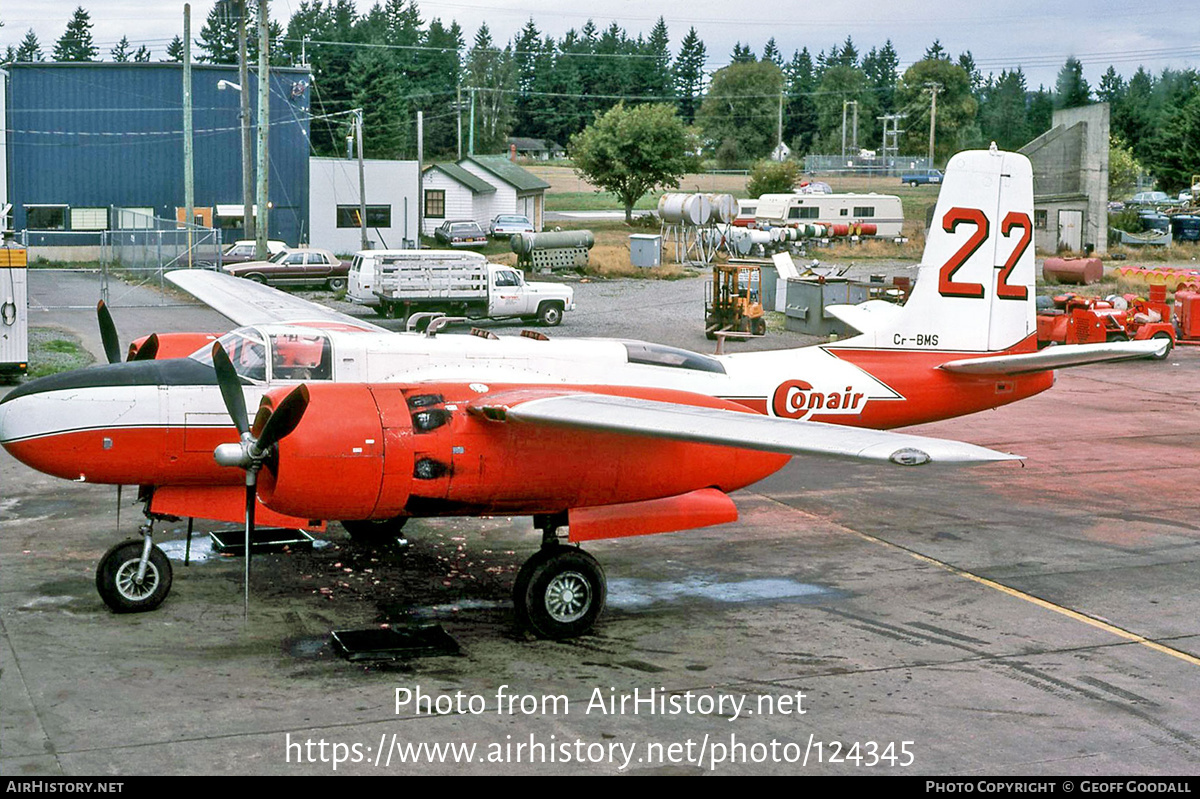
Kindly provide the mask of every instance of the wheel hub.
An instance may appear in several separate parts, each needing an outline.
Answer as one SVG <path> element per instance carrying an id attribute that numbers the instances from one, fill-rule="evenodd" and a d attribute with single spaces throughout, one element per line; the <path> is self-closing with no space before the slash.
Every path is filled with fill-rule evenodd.
<path id="1" fill-rule="evenodd" d="M 546 609 L 551 618 L 557 622 L 568 623 L 578 620 L 584 616 L 591 604 L 591 593 L 587 580 L 579 572 L 569 571 L 556 576 L 548 585 L 546 591 Z"/>
<path id="2" fill-rule="evenodd" d="M 125 598 L 132 601 L 140 601 L 153 594 L 158 585 L 159 577 L 157 569 L 153 564 L 148 562 L 144 578 L 139 581 L 137 577 L 139 560 L 133 559 L 122 564 L 115 577 L 115 586 L 118 592 Z"/>

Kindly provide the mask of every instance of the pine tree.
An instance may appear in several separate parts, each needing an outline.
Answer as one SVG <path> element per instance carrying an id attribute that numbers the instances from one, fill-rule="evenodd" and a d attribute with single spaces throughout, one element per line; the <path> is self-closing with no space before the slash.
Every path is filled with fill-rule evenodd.
<path id="1" fill-rule="evenodd" d="M 92 24 L 89 13 L 81 6 L 76 9 L 66 27 L 64 34 L 57 42 L 53 52 L 53 60 L 63 62 L 86 62 L 95 61 L 99 53 L 99 49 L 95 46 L 91 32 Z"/>
<path id="2" fill-rule="evenodd" d="M 1055 93 L 1055 107 L 1060 108 L 1071 108 L 1085 105 L 1091 102 L 1090 88 L 1083 76 L 1083 67 L 1079 60 L 1071 55 L 1066 61 L 1058 75 Z"/>
<path id="3" fill-rule="evenodd" d="M 145 45 L 141 45 L 135 53 L 133 57 L 133 61 L 139 63 L 146 63 L 150 61 L 151 52 Z"/>
<path id="4" fill-rule="evenodd" d="M 242 12 L 239 0 L 217 0 L 210 12 L 199 34 L 199 47 L 202 53 L 198 59 L 203 62 L 218 64 L 236 64 L 238 59 L 238 21 Z M 248 46 L 252 35 L 248 29 Z M 251 23 L 247 19 L 247 27 L 251 28 Z"/>
<path id="5" fill-rule="evenodd" d="M 757 59 L 748 44 L 742 45 L 740 41 L 735 43 L 731 56 L 731 63 L 737 64 L 756 63 Z"/>
<path id="6" fill-rule="evenodd" d="M 184 55 L 184 46 L 181 37 L 177 34 L 172 41 L 167 45 L 165 62 L 182 62 Z"/>
<path id="7" fill-rule="evenodd" d="M 818 134 L 818 121 L 816 107 L 813 101 L 813 94 L 817 86 L 817 78 L 813 60 L 806 47 L 805 48 L 794 54 L 784 71 L 786 82 L 785 89 L 787 96 L 785 107 L 784 135 L 795 154 L 806 154 L 811 151 Z"/>
<path id="8" fill-rule="evenodd" d="M 43 53 L 38 39 L 32 27 L 27 32 L 24 38 L 16 50 L 15 55 L 15 60 L 25 62 L 38 62 L 43 60 Z"/>
<path id="9" fill-rule="evenodd" d="M 130 61 L 131 56 L 130 52 L 131 46 L 126 36 L 123 36 L 117 45 L 109 51 L 114 62 L 119 63 L 124 63 Z"/>
<path id="10" fill-rule="evenodd" d="M 475 87 L 475 152 L 480 154 L 492 152 L 503 152 L 506 148 L 506 141 L 513 123 L 513 96 L 516 89 L 516 74 L 511 47 L 500 50 L 494 44 L 485 22 L 478 31 L 466 59 L 466 79 L 470 86 Z"/>
<path id="11" fill-rule="evenodd" d="M 672 71 L 680 116 L 687 125 L 693 125 L 704 87 L 704 67 L 706 59 L 706 47 L 692 27 L 681 43 Z"/>
<path id="12" fill-rule="evenodd" d="M 941 44 L 939 39 L 935 39 L 931 46 L 927 49 L 924 56 L 924 60 L 949 60 L 949 56 Z"/>
<path id="13" fill-rule="evenodd" d="M 881 50 L 872 49 L 862 61 L 862 69 L 870 85 L 875 90 L 880 112 L 891 113 L 894 108 L 894 97 L 896 84 L 898 77 L 899 58 L 889 38 Z"/>
<path id="14" fill-rule="evenodd" d="M 763 61 L 769 61 L 782 69 L 783 65 L 782 55 L 779 50 L 774 37 L 771 37 L 764 47 L 762 58 Z"/>

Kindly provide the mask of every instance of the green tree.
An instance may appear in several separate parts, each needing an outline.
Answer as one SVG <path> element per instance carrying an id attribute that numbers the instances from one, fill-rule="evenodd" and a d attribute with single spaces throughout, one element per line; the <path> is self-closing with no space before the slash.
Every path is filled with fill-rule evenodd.
<path id="1" fill-rule="evenodd" d="M 133 61 L 137 63 L 149 63 L 151 54 L 150 51 L 145 45 L 141 45 L 133 56 Z"/>
<path id="2" fill-rule="evenodd" d="M 799 166 L 794 160 L 786 160 L 779 162 L 764 159 L 755 163 L 751 171 L 747 185 L 747 193 L 752 198 L 757 198 L 763 194 L 782 193 L 789 193 L 793 191 L 800 174 Z"/>
<path id="3" fill-rule="evenodd" d="M 852 110 L 845 106 L 846 101 L 857 101 L 858 117 L 858 145 L 879 140 L 877 122 L 878 110 L 876 93 L 872 91 L 865 73 L 858 67 L 836 64 L 828 67 L 823 71 L 815 99 L 820 134 L 824 150 L 832 152 L 840 151 L 844 119 L 846 120 L 845 140 L 849 149 L 852 139 Z"/>
<path id="4" fill-rule="evenodd" d="M 693 124 L 699 108 L 704 87 L 704 67 L 706 59 L 706 47 L 692 26 L 681 43 L 679 52 L 672 68 L 674 84 L 680 114 L 685 123 L 689 125 Z"/>
<path id="5" fill-rule="evenodd" d="M 1148 164 L 1159 179 L 1163 189 L 1171 193 L 1191 186 L 1191 175 L 1200 174 L 1200 88 L 1194 88 L 1189 98 L 1166 113 L 1160 125 L 1158 134 L 1155 138 L 1154 157 Z"/>
<path id="6" fill-rule="evenodd" d="M 117 45 L 109 51 L 114 62 L 121 63 L 129 62 L 131 58 L 131 46 L 126 36 L 123 36 Z"/>
<path id="7" fill-rule="evenodd" d="M 396 69 L 389 52 L 379 48 L 359 48 L 352 64 L 350 86 L 354 105 L 363 109 L 363 153 L 368 157 L 384 159 L 400 159 L 406 154 L 408 146 L 408 129 L 410 118 L 402 98 L 401 74 Z"/>
<path id="8" fill-rule="evenodd" d="M 163 62 L 182 62 L 184 54 L 184 46 L 181 37 L 176 35 L 166 48 L 166 57 Z"/>
<path id="9" fill-rule="evenodd" d="M 81 6 L 76 9 L 63 34 L 56 43 L 53 53 L 53 60 L 61 62 L 86 62 L 95 61 L 99 53 L 99 49 L 95 46 L 91 31 L 93 25 L 88 12 Z"/>
<path id="10" fill-rule="evenodd" d="M 1055 95 L 1055 104 L 1057 108 L 1071 108 L 1085 105 L 1091 102 L 1091 91 L 1088 83 L 1083 76 L 1083 67 L 1079 60 L 1072 56 L 1067 60 L 1057 76 Z"/>
<path id="11" fill-rule="evenodd" d="M 239 0 L 217 0 L 207 17 L 199 35 L 200 61 L 218 64 L 236 64 L 238 59 L 238 22 L 242 12 Z M 249 49 L 249 39 L 254 36 L 253 20 L 247 20 L 247 36 Z"/>
<path id="12" fill-rule="evenodd" d="M 489 29 L 485 22 L 477 32 L 474 42 L 467 54 L 465 72 L 468 85 L 475 88 L 475 153 L 501 152 L 506 150 L 506 141 L 513 124 L 513 101 L 517 85 L 517 77 L 511 47 L 500 50 L 493 43 Z"/>
<path id="13" fill-rule="evenodd" d="M 780 95 L 783 88 L 783 72 L 770 61 L 758 61 L 753 63 L 734 63 L 715 72 L 710 87 L 699 112 L 697 123 L 709 141 L 718 145 L 730 140 L 737 144 L 737 152 L 744 158 L 759 158 L 769 153 L 776 144 Z"/>
<path id="14" fill-rule="evenodd" d="M 781 69 L 783 69 L 783 57 L 773 36 L 767 41 L 763 51 L 762 60 L 771 62 Z"/>
<path id="15" fill-rule="evenodd" d="M 980 127 L 984 141 L 995 141 L 1000 148 L 1008 150 L 1018 149 L 1031 139 L 1026 109 L 1027 87 L 1022 69 L 1018 68 L 1012 71 L 1002 71 L 998 79 L 988 85 L 985 100 L 979 110 Z"/>
<path id="16" fill-rule="evenodd" d="M 898 76 L 899 58 L 890 39 L 879 49 L 872 48 L 863 59 L 861 68 L 867 79 L 868 85 L 875 93 L 879 111 L 883 113 L 891 113 L 894 108 L 894 95 Z"/>
<path id="17" fill-rule="evenodd" d="M 32 28 L 27 31 L 25 36 L 15 52 L 15 60 L 25 62 L 37 62 L 43 60 L 43 53 L 38 39 Z"/>
<path id="18" fill-rule="evenodd" d="M 1110 198 L 1125 195 L 1133 191 L 1137 184 L 1137 177 L 1144 172 L 1144 168 L 1136 159 L 1131 149 L 1117 135 L 1111 135 L 1109 150 L 1109 174 L 1108 185 Z"/>
<path id="19" fill-rule="evenodd" d="M 570 151 L 577 173 L 590 182 L 616 194 L 624 205 L 626 222 L 632 222 L 632 206 L 646 193 L 656 188 L 676 186 L 680 178 L 696 166 L 696 141 L 670 104 L 645 104 L 628 108 L 619 103 L 570 140 Z"/>
<path id="20" fill-rule="evenodd" d="M 908 130 L 904 137 L 908 152 L 927 152 L 931 110 L 930 91 L 937 90 L 935 137 L 935 160 L 944 162 L 952 154 L 967 145 L 966 135 L 973 131 L 978 105 L 971 92 L 970 77 L 964 68 L 946 58 L 927 58 L 913 65 L 904 73 L 897 88 L 896 99 L 899 106 L 913 109 L 907 121 Z"/>
<path id="21" fill-rule="evenodd" d="M 817 110 L 814 101 L 814 93 L 817 87 L 817 78 L 814 64 L 808 49 L 794 52 L 792 59 L 785 68 L 786 90 L 784 129 L 785 140 L 791 143 L 792 150 L 797 154 L 805 154 L 810 152 L 819 132 Z"/>

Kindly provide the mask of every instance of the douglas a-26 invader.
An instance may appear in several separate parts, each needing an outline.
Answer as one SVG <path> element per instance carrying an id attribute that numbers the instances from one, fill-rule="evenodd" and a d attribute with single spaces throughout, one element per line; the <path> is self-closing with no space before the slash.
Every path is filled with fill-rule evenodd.
<path id="1" fill-rule="evenodd" d="M 560 544 L 559 531 L 571 542 L 674 531 L 733 521 L 738 514 L 729 493 L 774 473 L 795 453 L 870 459 L 899 464 L 960 463 L 1013 458 L 981 447 L 882 430 L 962 415 L 1024 399 L 1051 387 L 1054 368 L 1154 354 L 1161 341 L 1036 348 L 1031 168 L 1025 157 L 994 150 L 959 153 L 948 166 L 916 287 L 903 308 L 877 302 L 836 309 L 862 335 L 814 347 L 713 357 L 633 340 L 548 340 L 537 332 L 511 337 L 390 332 L 278 292 L 201 270 L 170 273 L 171 280 L 243 326 L 209 345 L 204 336 L 157 339 L 157 357 L 43 378 L 12 390 L 0 404 L 0 441 L 19 461 L 66 480 L 141 485 L 148 517 L 185 516 L 303 526 L 337 518 L 353 531 L 368 523 L 396 527 L 411 516 L 531 515 L 544 543 L 520 570 L 513 592 L 518 618 L 541 636 L 566 637 L 589 630 L 603 606 L 606 588 L 601 566 L 581 548 Z M 101 594 L 117 611 L 157 607 L 170 588 L 170 565 L 144 526 L 144 540 L 117 545 L 101 562 L 96 579 Z M 184 344 L 200 347 L 189 358 L 164 357 Z M 262 405 L 251 427 L 245 402 Z"/>

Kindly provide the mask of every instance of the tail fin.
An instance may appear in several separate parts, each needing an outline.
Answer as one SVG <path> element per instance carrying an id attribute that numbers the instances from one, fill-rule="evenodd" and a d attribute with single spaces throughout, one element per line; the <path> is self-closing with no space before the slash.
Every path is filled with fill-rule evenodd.
<path id="1" fill-rule="evenodd" d="M 998 352 L 1015 348 L 1036 331 L 1034 277 L 1032 168 L 1026 156 L 997 150 L 994 144 L 990 150 L 960 152 L 948 164 L 914 289 L 904 307 L 874 314 L 875 324 L 864 323 L 863 336 L 845 342 L 885 349 L 908 349 L 971 352 Z"/>

